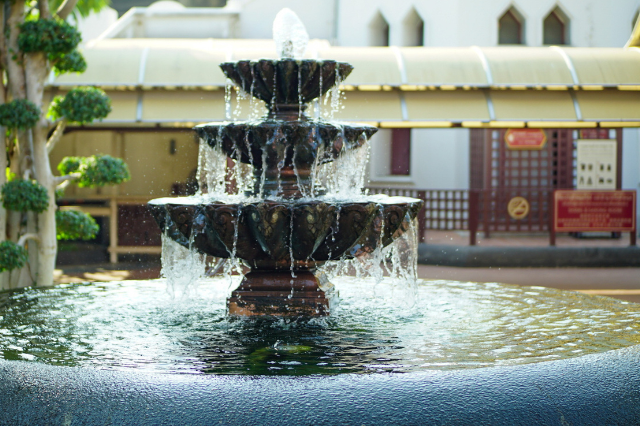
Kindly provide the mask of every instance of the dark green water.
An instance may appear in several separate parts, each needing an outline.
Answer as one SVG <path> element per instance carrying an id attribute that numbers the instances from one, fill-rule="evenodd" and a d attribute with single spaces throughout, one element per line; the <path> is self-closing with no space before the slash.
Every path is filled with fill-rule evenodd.
<path id="1" fill-rule="evenodd" d="M 529 363 L 573 357 L 640 344 L 640 305 L 610 299 L 535 287 L 436 281 L 423 281 L 412 291 L 385 281 L 375 286 L 371 281 L 344 278 L 335 281 L 341 299 L 330 318 L 310 321 L 276 321 L 231 319 L 225 318 L 225 299 L 229 286 L 229 280 L 203 281 L 186 296 L 172 297 L 163 280 L 93 284 L 63 285 L 48 289 L 34 289 L 0 294 L 0 352 L 4 359 L 60 365 L 170 373 L 290 375 L 389 372 L 406 372 L 427 369 L 454 369 Z"/>

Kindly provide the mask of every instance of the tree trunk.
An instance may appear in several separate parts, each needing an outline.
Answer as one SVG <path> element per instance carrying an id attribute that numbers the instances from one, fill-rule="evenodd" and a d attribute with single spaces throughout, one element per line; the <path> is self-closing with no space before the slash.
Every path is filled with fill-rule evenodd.
<path id="1" fill-rule="evenodd" d="M 38 182 L 46 188 L 49 199 L 48 209 L 37 215 L 37 233 L 39 238 L 38 249 L 38 258 L 37 265 L 31 265 L 36 272 L 36 286 L 48 286 L 53 284 L 53 276 L 57 251 L 55 212 L 57 208 L 55 200 L 55 182 L 50 166 L 47 144 L 47 122 L 43 115 L 32 130 L 33 140 L 33 161 L 35 176 Z M 27 99 L 34 103 L 42 111 L 44 83 L 49 71 L 46 56 L 42 53 L 25 54 L 25 63 L 27 90 Z"/>
<path id="2" fill-rule="evenodd" d="M 0 126 L 0 188 L 2 188 L 6 182 L 7 157 L 4 155 L 6 152 L 6 147 L 5 128 Z M 7 212 L 0 202 L 0 242 L 6 241 L 7 225 Z M 10 272 L 2 272 L 0 275 L 0 290 L 4 290 L 9 288 L 9 284 Z"/>
<path id="3" fill-rule="evenodd" d="M 55 212 L 57 208 L 55 200 L 55 187 L 53 175 L 50 168 L 49 159 L 46 144 L 46 129 L 39 126 L 33 129 L 34 135 L 34 161 L 38 182 L 46 188 L 49 196 L 49 207 L 42 213 L 38 214 L 38 235 L 39 239 L 38 250 L 38 263 L 36 271 L 36 285 L 41 286 L 49 286 L 53 284 L 53 276 L 57 252 L 56 226 L 55 219 Z"/>
<path id="4" fill-rule="evenodd" d="M 21 99 L 26 97 L 25 72 L 21 55 L 18 46 L 19 26 L 23 23 L 25 11 L 24 2 L 10 2 L 9 14 L 6 24 L 8 30 L 7 45 L 3 54 L 6 61 L 6 66 L 8 94 L 8 100 Z M 15 134 L 16 144 L 13 148 L 11 170 L 21 177 L 24 172 L 24 166 L 30 162 L 28 158 L 30 152 L 25 131 L 20 131 Z M 18 242 L 22 225 L 22 213 L 13 211 L 8 213 L 7 233 L 11 241 Z M 27 267 L 7 273 L 10 277 L 9 288 L 26 286 L 31 284 L 27 278 Z"/>
<path id="5" fill-rule="evenodd" d="M 10 3 L 10 13 L 7 22 L 9 29 L 7 60 L 7 72 L 9 91 L 11 100 L 25 97 L 25 78 L 24 69 L 22 65 L 22 59 L 18 52 L 19 52 L 18 44 L 19 26 L 24 20 L 24 2 L 16 1 Z"/>

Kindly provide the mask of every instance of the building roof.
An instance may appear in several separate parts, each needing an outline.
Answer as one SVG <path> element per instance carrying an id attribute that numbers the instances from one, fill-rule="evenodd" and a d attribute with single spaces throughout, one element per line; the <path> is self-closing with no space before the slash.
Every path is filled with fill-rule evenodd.
<path id="1" fill-rule="evenodd" d="M 433 47 L 333 47 L 323 40 L 312 40 L 306 54 L 308 58 L 340 60 L 351 63 L 355 68 L 342 87 L 346 93 L 345 108 L 337 112 L 336 118 L 372 122 L 383 127 L 525 127 L 615 127 L 619 126 L 640 127 L 640 48 L 502 47 L 437 48 Z M 87 45 L 83 51 L 89 67 L 84 74 L 53 76 L 49 83 L 54 92 L 78 85 L 94 85 L 103 88 L 113 98 L 113 113 L 103 122 L 126 124 L 190 123 L 225 119 L 225 78 L 218 66 L 220 62 L 245 59 L 275 58 L 275 46 L 272 40 L 226 39 L 101 39 Z"/>

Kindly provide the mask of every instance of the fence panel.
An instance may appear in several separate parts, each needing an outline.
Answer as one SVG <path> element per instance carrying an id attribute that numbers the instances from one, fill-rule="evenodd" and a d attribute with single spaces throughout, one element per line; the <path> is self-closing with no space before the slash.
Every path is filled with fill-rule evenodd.
<path id="1" fill-rule="evenodd" d="M 493 232 L 521 232 L 526 233 L 549 232 L 550 198 L 554 189 L 546 188 L 511 188 L 489 189 L 454 190 L 392 188 L 368 187 L 370 193 L 419 198 L 425 202 L 424 207 L 419 213 L 418 217 L 420 237 L 420 241 L 424 243 L 425 231 L 430 230 L 438 230 L 449 231 L 461 230 L 470 231 L 470 245 L 476 245 L 476 231 L 482 231 L 487 237 Z M 519 201 L 527 210 L 527 214 L 520 218 L 511 216 L 508 209 L 509 204 L 515 197 L 522 197 L 526 202 Z"/>

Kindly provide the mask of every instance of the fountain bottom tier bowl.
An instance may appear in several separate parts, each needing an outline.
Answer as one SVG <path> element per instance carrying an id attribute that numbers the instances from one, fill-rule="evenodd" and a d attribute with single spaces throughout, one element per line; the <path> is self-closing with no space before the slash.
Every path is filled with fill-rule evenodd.
<path id="1" fill-rule="evenodd" d="M 455 282 L 419 282 L 415 288 L 348 278 L 334 280 L 341 300 L 330 317 L 303 321 L 227 318 L 224 297 L 237 281 L 211 280 L 192 290 L 191 296 L 176 294 L 161 281 L 69 285 L 1 294 L 0 300 L 0 344 L 4 360 L 0 361 L 0 424 L 24 425 L 41 424 L 191 425 L 220 424 L 522 424 L 567 425 L 637 424 L 640 414 L 640 306 L 611 299 L 543 288 Z"/>
<path id="2" fill-rule="evenodd" d="M 328 261 L 336 261 L 366 256 L 390 244 L 407 232 L 423 204 L 419 199 L 381 195 L 355 197 L 349 201 L 331 198 L 263 200 L 233 197 L 220 201 L 201 195 L 197 196 L 155 199 L 149 202 L 150 209 L 160 227 L 168 237 L 184 247 L 203 254 L 225 259 L 241 259 L 251 270 L 228 300 L 228 314 L 239 316 L 271 316 L 306 317 L 327 316 L 330 311 L 330 283 L 314 274 L 314 270 Z"/>

